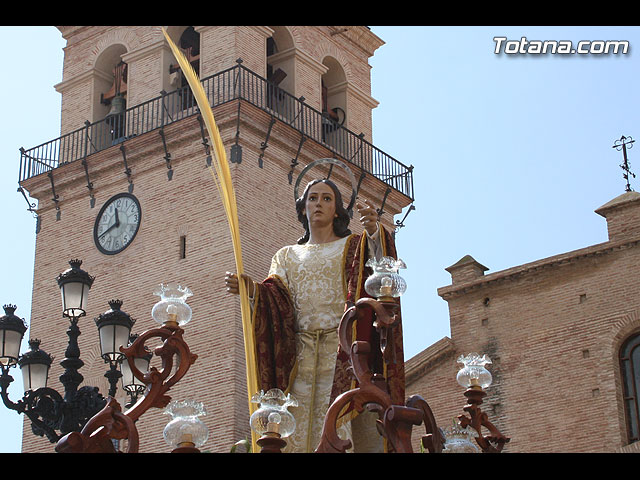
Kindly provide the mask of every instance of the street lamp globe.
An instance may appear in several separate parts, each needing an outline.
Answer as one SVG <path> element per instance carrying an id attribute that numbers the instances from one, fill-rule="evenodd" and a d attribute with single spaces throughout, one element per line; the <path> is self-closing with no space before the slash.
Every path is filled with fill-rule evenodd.
<path id="1" fill-rule="evenodd" d="M 63 315 L 75 319 L 85 315 L 88 301 L 88 294 L 94 280 L 88 273 L 80 268 L 82 261 L 78 260 L 71 260 L 69 263 L 71 267 L 62 273 L 56 278 L 61 291 L 61 295 L 63 311 Z"/>
<path id="2" fill-rule="evenodd" d="M 30 339 L 29 344 L 30 350 L 21 355 L 18 362 L 22 374 L 24 389 L 25 392 L 30 391 L 34 391 L 47 386 L 48 376 L 49 370 L 53 360 L 53 357 L 39 348 L 41 342 L 37 339 Z"/>
<path id="3" fill-rule="evenodd" d="M 16 307 L 15 305 L 4 305 L 5 314 L 0 319 L 0 366 L 5 367 L 12 367 L 18 362 L 20 346 L 24 335 L 27 329 L 26 322 L 14 314 Z"/>
<path id="4" fill-rule="evenodd" d="M 111 300 L 109 303 L 110 309 L 95 318 L 95 322 L 98 328 L 102 357 L 105 361 L 112 362 L 116 362 L 124 358 L 124 354 L 120 351 L 120 347 L 127 347 L 132 327 L 135 322 L 130 315 L 120 309 L 123 303 L 121 300 Z"/>

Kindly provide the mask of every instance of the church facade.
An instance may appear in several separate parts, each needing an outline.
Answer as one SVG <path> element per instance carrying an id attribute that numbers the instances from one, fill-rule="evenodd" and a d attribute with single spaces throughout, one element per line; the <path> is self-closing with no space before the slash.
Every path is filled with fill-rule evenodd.
<path id="1" fill-rule="evenodd" d="M 511 438 L 504 452 L 570 452 L 575 453 L 638 452 L 638 434 L 638 344 L 640 328 L 640 194 L 629 190 L 596 210 L 606 220 L 609 241 L 489 274 L 486 267 L 468 255 L 446 269 L 451 275 L 452 283 L 437 292 L 449 305 L 451 334 L 407 361 L 407 394 L 421 394 L 431 405 L 439 425 L 446 428 L 462 411 L 465 401 L 461 387 L 453 380 L 460 365 L 456 361 L 459 356 L 474 352 L 487 355 L 493 362 L 488 368 L 494 377 L 482 407 L 502 433 Z M 414 444 L 419 441 L 420 429 L 414 429 Z"/>

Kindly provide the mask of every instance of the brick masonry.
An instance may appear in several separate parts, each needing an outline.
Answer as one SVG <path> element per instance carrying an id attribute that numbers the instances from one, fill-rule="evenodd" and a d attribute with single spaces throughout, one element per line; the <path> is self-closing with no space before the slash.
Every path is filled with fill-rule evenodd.
<path id="1" fill-rule="evenodd" d="M 442 340 L 407 362 L 407 394 L 420 394 L 429 402 L 440 426 L 449 426 L 453 418 L 461 414 L 465 401 L 462 388 L 455 382 L 457 356 L 474 351 L 487 354 L 494 362 L 490 367 L 494 380 L 483 405 L 490 418 L 502 432 L 512 438 L 505 451 L 514 452 L 598 452 L 637 451 L 637 444 L 628 445 L 617 351 L 628 336 L 640 330 L 640 281 L 637 273 L 640 266 L 640 193 L 627 192 L 595 211 L 606 218 L 610 239 L 603 243 L 486 275 L 486 268 L 467 255 L 447 269 L 452 275 L 452 284 L 439 289 L 439 295 L 449 303 L 451 336 Z M 419 437 L 415 429 L 414 442 L 417 448 Z"/>

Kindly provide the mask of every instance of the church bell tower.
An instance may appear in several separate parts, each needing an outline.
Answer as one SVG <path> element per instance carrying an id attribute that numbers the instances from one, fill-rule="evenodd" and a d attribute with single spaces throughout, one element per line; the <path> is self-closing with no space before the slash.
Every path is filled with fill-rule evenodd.
<path id="1" fill-rule="evenodd" d="M 235 442 L 250 437 L 243 339 L 239 298 L 224 291 L 224 273 L 235 269 L 233 246 L 221 199 L 208 169 L 212 146 L 194 98 L 159 26 L 57 26 L 66 42 L 62 81 L 55 87 L 62 97 L 61 136 L 42 145 L 22 150 L 19 183 L 37 203 L 37 229 L 31 322 L 31 336 L 42 340 L 42 348 L 61 359 L 66 346 L 65 332 L 67 319 L 50 317 L 51 305 L 58 305 L 60 293 L 54 280 L 72 258 L 82 260 L 82 268 L 95 277 L 86 316 L 80 322 L 80 346 L 84 384 L 97 386 L 105 396 L 109 388 L 93 320 L 108 309 L 111 299 L 122 300 L 121 308 L 135 319 L 134 332 L 140 333 L 155 326 L 150 310 L 159 299 L 151 293 L 161 283 L 179 283 L 192 289 L 193 320 L 185 327 L 185 339 L 198 358 L 185 378 L 168 393 L 175 400 L 192 400 L 204 403 L 210 438 L 202 450 L 227 453 Z M 343 190 L 343 198 L 349 198 L 353 187 L 380 210 L 380 221 L 393 232 L 395 216 L 413 201 L 412 169 L 374 146 L 372 139 L 372 110 L 378 103 L 372 98 L 369 59 L 384 42 L 364 26 L 164 26 L 165 30 L 195 68 L 207 93 L 230 162 L 237 202 L 245 272 L 258 281 L 267 275 L 272 255 L 282 246 L 295 243 L 302 233 L 294 208 L 294 184 L 305 167 L 318 158 L 333 158 L 349 166 L 356 185 L 343 170 L 328 164 L 305 179 L 330 176 Z M 168 452 L 161 433 L 169 418 L 158 411 L 149 411 L 138 421 L 142 452 Z M 115 201 L 126 205 L 131 211 L 127 229 L 105 232 L 106 212 Z M 24 421 L 23 452 L 51 452 L 52 444 L 33 434 L 28 420 Z M 62 392 L 58 379 L 63 370 L 55 360 L 49 375 L 50 385 Z M 359 234 L 362 229 L 355 217 L 350 229 Z M 124 395 L 120 387 L 116 398 L 124 406 Z"/>

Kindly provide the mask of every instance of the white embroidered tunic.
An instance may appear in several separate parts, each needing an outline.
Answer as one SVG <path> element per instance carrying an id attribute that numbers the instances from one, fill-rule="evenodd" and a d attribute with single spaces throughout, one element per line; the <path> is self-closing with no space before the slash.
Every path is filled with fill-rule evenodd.
<path id="1" fill-rule="evenodd" d="M 337 329 L 344 310 L 346 292 L 343 277 L 343 254 L 348 236 L 329 243 L 294 245 L 282 248 L 274 256 L 269 274 L 279 276 L 289 289 L 296 314 L 296 329 L 297 373 L 289 391 L 297 400 L 299 406 L 290 408 L 296 420 L 296 431 L 287 440 L 286 452 L 313 452 L 320 440 L 325 415 L 329 405 L 339 341 Z M 344 439 L 350 438 L 350 426 L 347 421 L 339 430 L 340 437 Z"/>

